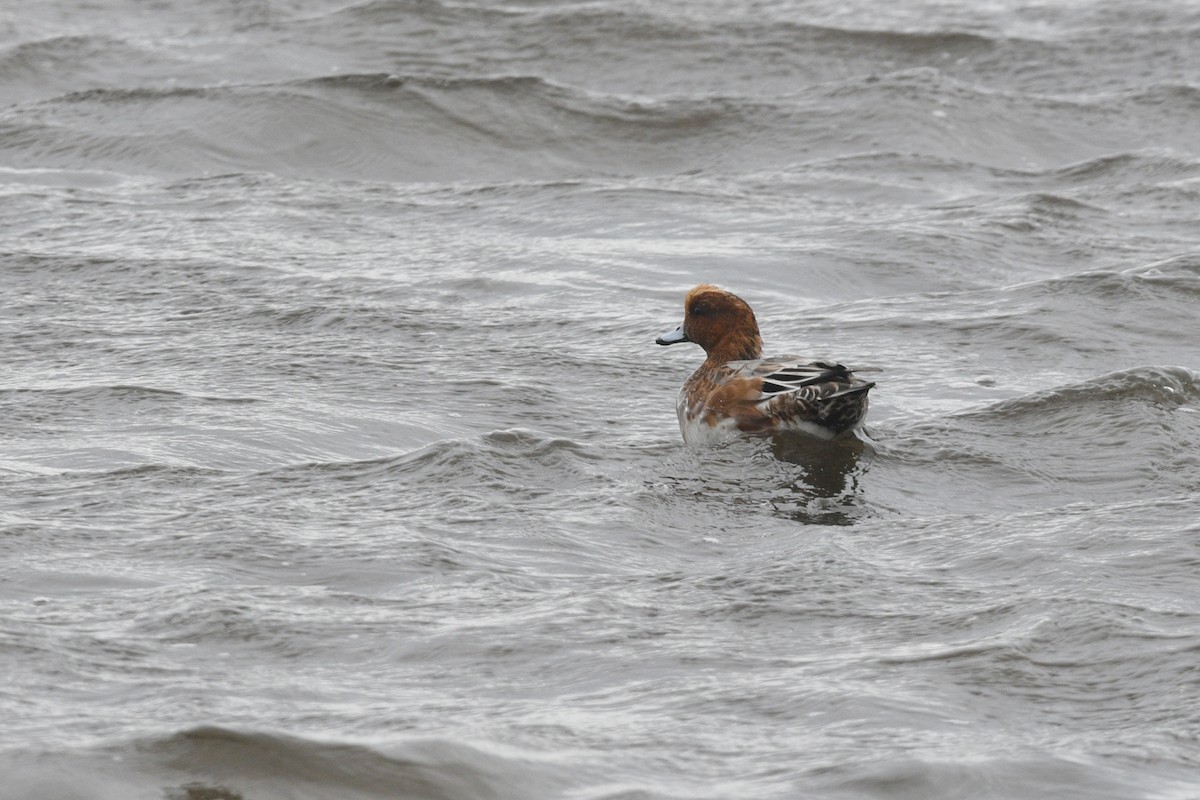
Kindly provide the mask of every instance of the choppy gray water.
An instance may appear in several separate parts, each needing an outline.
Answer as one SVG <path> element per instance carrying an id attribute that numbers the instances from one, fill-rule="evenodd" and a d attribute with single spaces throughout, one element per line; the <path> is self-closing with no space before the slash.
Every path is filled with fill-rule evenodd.
<path id="1" fill-rule="evenodd" d="M 275 798 L 1200 798 L 1200 95 L 1200 7 L 1186 0 L 931 2 L 446 2 L 418 0 L 162 3 L 54 1 L 0 11 L 0 695 L 0 797 L 261 800 Z M 679 322 L 683 292 L 698 281 L 719 282 L 755 305 L 769 348 L 881 368 L 862 447 L 683 446 L 673 417 L 676 388 L 701 359 L 697 348 L 655 348 L 653 336 Z"/>

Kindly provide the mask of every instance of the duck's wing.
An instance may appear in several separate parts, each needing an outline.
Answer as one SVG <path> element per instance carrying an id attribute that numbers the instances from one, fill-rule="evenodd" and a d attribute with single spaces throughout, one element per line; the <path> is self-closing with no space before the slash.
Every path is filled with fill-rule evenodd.
<path id="1" fill-rule="evenodd" d="M 840 364 L 819 361 L 807 362 L 790 357 L 727 362 L 718 369 L 710 383 L 704 385 L 703 415 L 709 415 L 716 419 L 734 419 L 738 431 L 767 434 L 787 430 L 797 430 L 827 438 L 846 432 L 859 424 L 867 411 L 867 393 L 875 384 L 855 377 L 852 370 Z"/>
<path id="2" fill-rule="evenodd" d="M 875 384 L 855 377 L 853 371 L 843 365 L 819 361 L 805 362 L 790 356 L 753 361 L 739 362 L 736 371 L 739 377 L 761 379 L 758 402 L 763 402 L 785 395 L 796 395 L 793 399 L 811 402 L 823 401 L 868 390 Z"/>

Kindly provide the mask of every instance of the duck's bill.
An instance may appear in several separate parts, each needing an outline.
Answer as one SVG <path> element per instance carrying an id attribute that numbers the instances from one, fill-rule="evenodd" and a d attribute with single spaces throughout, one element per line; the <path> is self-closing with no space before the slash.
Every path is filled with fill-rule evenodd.
<path id="1" fill-rule="evenodd" d="M 681 325 L 674 330 L 661 335 L 656 339 L 656 343 L 660 345 L 669 345 L 689 341 L 683 330 L 683 326 Z"/>

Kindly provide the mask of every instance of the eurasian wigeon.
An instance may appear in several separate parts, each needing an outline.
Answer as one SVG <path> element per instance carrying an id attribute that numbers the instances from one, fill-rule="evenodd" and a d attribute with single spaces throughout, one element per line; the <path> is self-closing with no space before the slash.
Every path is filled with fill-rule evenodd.
<path id="1" fill-rule="evenodd" d="M 686 294 L 684 324 L 655 340 L 660 346 L 692 341 L 706 350 L 707 358 L 683 385 L 676 404 L 682 435 L 686 442 L 719 441 L 738 431 L 748 434 L 769 435 L 789 431 L 803 432 L 828 440 L 857 429 L 868 411 L 868 391 L 876 384 L 854 377 L 851 370 L 842 365 L 823 362 L 805 362 L 794 356 L 763 358 L 760 331 L 753 311 L 744 300 L 711 284 L 701 284 Z"/>

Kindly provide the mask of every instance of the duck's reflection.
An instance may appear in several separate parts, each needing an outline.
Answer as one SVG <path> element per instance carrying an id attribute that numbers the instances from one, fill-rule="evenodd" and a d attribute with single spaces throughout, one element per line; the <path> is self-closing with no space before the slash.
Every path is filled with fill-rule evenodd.
<path id="1" fill-rule="evenodd" d="M 867 449 L 866 443 L 856 435 L 827 441 L 797 434 L 783 434 L 772 437 L 771 451 L 778 460 L 800 467 L 800 472 L 790 486 L 783 487 L 788 493 L 787 499 L 775 504 L 776 511 L 806 523 L 831 525 L 850 525 L 863 515 L 859 501 L 860 479 L 865 471 L 868 459 L 862 458 Z"/>

